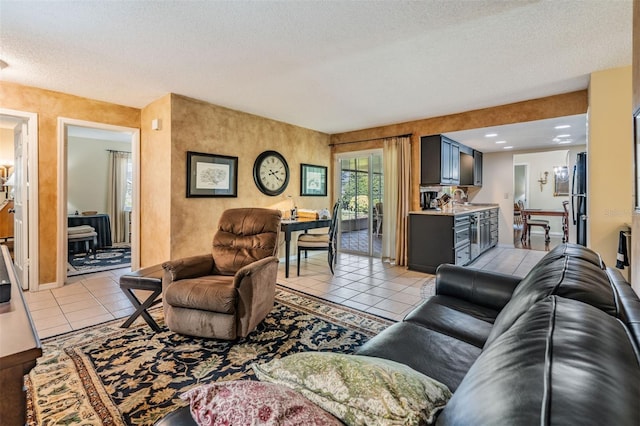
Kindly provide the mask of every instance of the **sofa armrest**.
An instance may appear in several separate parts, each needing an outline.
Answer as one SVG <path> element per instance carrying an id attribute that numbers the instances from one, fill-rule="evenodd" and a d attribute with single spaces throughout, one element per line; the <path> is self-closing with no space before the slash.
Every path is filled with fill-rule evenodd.
<path id="1" fill-rule="evenodd" d="M 201 255 L 183 258 L 171 261 L 164 262 L 162 266 L 165 272 L 164 277 L 168 282 L 192 278 L 209 275 L 211 274 L 214 266 L 213 256 L 210 253 L 205 255 Z"/>
<path id="2" fill-rule="evenodd" d="M 438 267 L 436 271 L 436 294 L 454 297 L 479 305 L 488 307 L 493 309 L 500 310 L 508 303 L 516 286 L 520 283 L 521 278 L 498 273 L 490 272 L 447 264 L 443 264 Z"/>

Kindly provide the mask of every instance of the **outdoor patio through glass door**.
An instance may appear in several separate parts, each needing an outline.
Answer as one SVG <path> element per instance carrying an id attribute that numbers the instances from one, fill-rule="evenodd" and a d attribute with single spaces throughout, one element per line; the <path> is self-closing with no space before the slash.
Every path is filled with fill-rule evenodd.
<path id="1" fill-rule="evenodd" d="M 343 156 L 339 157 L 339 199 L 341 203 L 341 211 L 339 225 L 339 252 L 363 254 L 370 256 L 380 256 L 382 244 L 382 223 L 384 214 L 383 199 L 383 178 L 382 151 L 376 151 L 357 155 Z"/>

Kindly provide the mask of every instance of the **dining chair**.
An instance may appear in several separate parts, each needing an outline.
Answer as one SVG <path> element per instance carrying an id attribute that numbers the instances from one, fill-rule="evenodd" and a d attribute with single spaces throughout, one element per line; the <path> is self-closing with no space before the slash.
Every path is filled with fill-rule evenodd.
<path id="1" fill-rule="evenodd" d="M 562 217 L 562 222 L 563 238 L 562 242 L 564 243 L 569 241 L 569 214 L 568 207 L 569 201 L 563 201 L 562 203 L 564 211 L 564 215 Z"/>
<path id="2" fill-rule="evenodd" d="M 375 204 L 374 211 L 374 217 L 376 221 L 376 236 L 379 236 L 382 230 L 383 216 L 383 202 L 379 202 Z"/>
<path id="3" fill-rule="evenodd" d="M 333 266 L 334 266 L 337 248 L 336 240 L 337 234 L 337 221 L 339 214 L 339 202 L 334 204 L 330 225 L 327 233 L 323 234 L 303 233 L 298 236 L 297 243 L 297 275 L 300 276 L 300 268 L 301 252 L 305 251 L 305 257 L 308 251 L 317 251 L 324 250 L 328 251 L 328 262 L 331 273 L 334 274 Z"/>
<path id="4" fill-rule="evenodd" d="M 522 229 L 523 225 L 523 222 L 522 215 L 520 207 L 518 203 L 514 203 L 514 227 L 518 229 Z"/>
<path id="5" fill-rule="evenodd" d="M 521 240 L 529 242 L 530 240 L 531 226 L 539 226 L 544 229 L 545 233 L 545 243 L 550 242 L 550 234 L 549 236 L 550 228 L 549 221 L 542 219 L 531 219 L 529 215 L 523 214 L 523 222 L 527 225 L 525 226 L 526 234 L 524 231 Z M 518 202 L 519 209 L 524 212 L 524 204 L 521 199 Z"/>

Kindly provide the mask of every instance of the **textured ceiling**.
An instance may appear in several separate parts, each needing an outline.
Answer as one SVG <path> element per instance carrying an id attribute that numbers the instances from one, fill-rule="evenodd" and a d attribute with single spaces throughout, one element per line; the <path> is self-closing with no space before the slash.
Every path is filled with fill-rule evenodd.
<path id="1" fill-rule="evenodd" d="M 0 1 L 0 58 L 10 64 L 0 75 L 3 80 L 141 108 L 169 91 L 327 133 L 335 133 L 493 106 L 587 88 L 590 72 L 631 64 L 632 0 L 495 1 L 224 1 Z"/>

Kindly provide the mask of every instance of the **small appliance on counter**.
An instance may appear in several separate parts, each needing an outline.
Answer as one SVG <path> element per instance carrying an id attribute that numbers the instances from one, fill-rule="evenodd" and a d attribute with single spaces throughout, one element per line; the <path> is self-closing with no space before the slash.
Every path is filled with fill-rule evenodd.
<path id="1" fill-rule="evenodd" d="M 425 191 L 421 193 L 421 206 L 422 210 L 432 209 L 436 209 L 438 206 L 438 200 L 437 202 L 438 192 L 436 191 Z"/>

